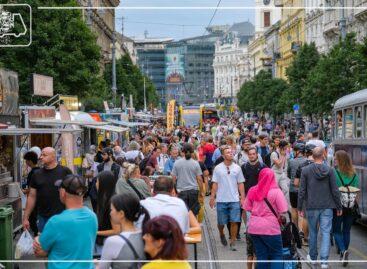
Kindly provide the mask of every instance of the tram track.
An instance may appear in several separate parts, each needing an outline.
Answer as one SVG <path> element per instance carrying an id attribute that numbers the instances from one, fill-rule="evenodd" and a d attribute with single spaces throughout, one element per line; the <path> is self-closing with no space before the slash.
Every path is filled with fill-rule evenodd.
<path id="1" fill-rule="evenodd" d="M 212 226 L 211 225 L 206 208 L 205 207 L 204 220 L 203 230 L 204 234 L 204 241 L 208 254 L 208 260 L 210 261 L 214 261 L 218 260 L 218 255 L 216 246 L 217 245 L 212 242 L 215 242 L 214 236 L 212 230 L 212 229 L 208 228 Z M 209 262 L 208 264 L 210 269 L 221 269 L 220 263 L 216 262 Z"/>

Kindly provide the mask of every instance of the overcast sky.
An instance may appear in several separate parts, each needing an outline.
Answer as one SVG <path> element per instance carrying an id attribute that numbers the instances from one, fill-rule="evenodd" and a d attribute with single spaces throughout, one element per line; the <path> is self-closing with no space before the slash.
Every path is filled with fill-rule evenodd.
<path id="1" fill-rule="evenodd" d="M 178 40 L 183 38 L 197 36 L 203 34 L 215 10 L 206 9 L 204 10 L 157 10 L 137 9 L 133 10 L 125 9 L 116 10 L 116 29 L 121 33 L 121 20 L 118 18 L 124 17 L 124 35 L 131 37 L 144 37 L 144 32 L 148 31 L 148 37 L 170 37 Z M 218 0 L 121 0 L 120 7 L 203 7 L 216 7 Z M 218 10 L 214 19 L 211 25 L 226 24 L 232 24 L 236 22 L 249 21 L 254 22 L 254 10 L 234 10 Z M 222 0 L 220 7 L 253 7 L 255 2 L 251 0 Z"/>

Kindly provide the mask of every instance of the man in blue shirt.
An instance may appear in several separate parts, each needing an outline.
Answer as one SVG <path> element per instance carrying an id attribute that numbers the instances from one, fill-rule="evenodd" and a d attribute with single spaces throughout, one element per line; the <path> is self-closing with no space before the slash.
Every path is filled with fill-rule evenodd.
<path id="1" fill-rule="evenodd" d="M 164 175 L 170 175 L 171 173 L 175 162 L 178 158 L 179 154 L 179 148 L 177 147 L 172 147 L 170 151 L 170 156 L 168 160 L 166 161 L 163 172 Z"/>
<path id="2" fill-rule="evenodd" d="M 48 269 L 70 268 L 77 269 L 90 269 L 94 268 L 92 260 L 93 258 L 93 250 L 96 238 L 98 228 L 96 215 L 89 209 L 83 206 L 83 196 L 87 190 L 84 179 L 76 175 L 68 175 L 65 179 L 56 181 L 55 184 L 59 189 L 60 200 L 65 205 L 66 209 L 61 213 L 50 218 L 40 236 L 34 239 L 34 250 L 37 257 L 48 257 Z M 55 262 L 61 260 L 70 260 L 70 262 Z M 78 260 L 84 261 L 89 260 L 91 262 L 78 262 Z"/>

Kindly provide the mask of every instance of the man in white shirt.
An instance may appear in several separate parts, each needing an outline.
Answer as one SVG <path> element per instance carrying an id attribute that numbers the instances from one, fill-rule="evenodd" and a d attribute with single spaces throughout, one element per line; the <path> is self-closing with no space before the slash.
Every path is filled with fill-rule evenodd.
<path id="1" fill-rule="evenodd" d="M 314 131 L 316 132 L 312 132 L 312 139 L 309 140 L 306 144 L 306 145 L 311 144 L 315 145 L 317 147 L 321 147 L 326 150 L 326 146 L 324 142 L 325 141 L 323 141 L 319 139 L 319 135 L 318 131 Z"/>
<path id="2" fill-rule="evenodd" d="M 173 196 L 174 191 L 174 187 L 173 180 L 168 177 L 163 176 L 156 179 L 154 183 L 154 196 L 145 199 L 140 201 L 141 205 L 148 211 L 151 218 L 162 215 L 166 215 L 171 217 L 175 219 L 178 223 L 183 233 L 186 234 L 189 230 L 189 212 L 184 201 L 181 199 Z"/>
<path id="3" fill-rule="evenodd" d="M 214 171 L 213 171 L 211 196 L 210 201 L 210 207 L 213 208 L 216 202 L 217 212 L 218 229 L 220 234 L 221 242 L 225 247 L 227 243 L 224 233 L 224 226 L 230 222 L 230 249 L 236 252 L 235 243 L 238 227 L 238 222 L 241 222 L 240 203 L 240 197 L 242 203 L 245 198 L 244 189 L 244 184 L 242 184 L 245 180 L 240 166 L 233 162 L 233 155 L 231 147 L 228 146 L 223 149 L 223 153 L 224 161 L 215 167 Z"/>

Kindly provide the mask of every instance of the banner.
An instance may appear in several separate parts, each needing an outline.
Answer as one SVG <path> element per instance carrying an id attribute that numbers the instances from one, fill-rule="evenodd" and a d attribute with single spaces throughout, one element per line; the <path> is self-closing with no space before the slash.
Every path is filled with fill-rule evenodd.
<path id="1" fill-rule="evenodd" d="M 0 69 L 0 115 L 10 115 L 17 116 L 19 115 L 18 106 L 19 89 L 18 78 L 18 74 L 15 72 L 3 69 Z"/>
<path id="2" fill-rule="evenodd" d="M 172 130 L 173 130 L 174 126 L 175 108 L 175 100 L 170 100 L 167 105 L 167 130 L 168 132 Z"/>

